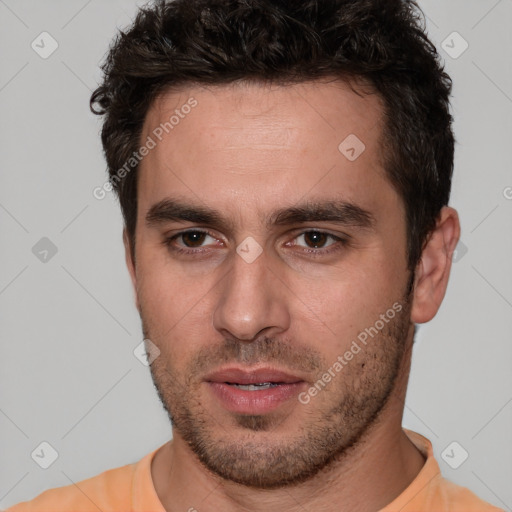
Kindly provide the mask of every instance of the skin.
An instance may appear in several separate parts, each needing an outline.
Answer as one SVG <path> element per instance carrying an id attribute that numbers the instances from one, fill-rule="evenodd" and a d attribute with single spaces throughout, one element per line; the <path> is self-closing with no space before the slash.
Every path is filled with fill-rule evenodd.
<path id="1" fill-rule="evenodd" d="M 153 103 L 146 117 L 141 141 L 193 96 L 198 105 L 151 150 L 140 165 L 134 262 L 128 235 L 124 235 L 126 257 L 145 334 L 162 352 L 151 366 L 152 377 L 173 424 L 173 440 L 159 449 L 150 468 L 156 491 L 166 510 L 235 511 L 299 510 L 376 511 L 392 501 L 414 480 L 425 461 L 401 428 L 415 323 L 428 322 L 437 312 L 445 293 L 453 254 L 460 232 L 457 212 L 445 206 L 414 273 L 414 289 L 410 298 L 405 294 L 411 273 L 407 270 L 405 213 L 403 203 L 387 178 L 381 165 L 382 105 L 377 94 L 358 95 L 342 82 L 316 82 L 287 86 L 252 84 L 189 88 L 164 94 Z M 226 411 L 203 380 L 207 373 L 229 363 L 250 368 L 269 366 L 284 369 L 306 381 L 306 391 L 347 351 L 360 332 L 373 325 L 397 302 L 403 308 L 344 368 L 325 388 L 304 405 L 294 398 L 268 414 L 250 417 Z M 371 227 L 321 220 L 270 226 L 265 223 L 277 209 L 301 204 L 341 198 L 367 211 L 375 221 Z M 153 206 L 168 198 L 217 210 L 226 219 L 226 226 L 171 220 L 149 223 L 146 216 Z M 356 134 L 366 148 L 355 161 L 349 161 L 337 148 L 349 134 Z M 205 238 L 176 237 L 170 245 L 196 251 L 195 255 L 176 254 L 164 240 L 191 228 L 210 231 Z M 249 264 L 235 250 L 250 235 L 263 251 Z M 303 234 L 313 230 L 348 239 L 344 245 L 329 237 L 312 240 Z"/>

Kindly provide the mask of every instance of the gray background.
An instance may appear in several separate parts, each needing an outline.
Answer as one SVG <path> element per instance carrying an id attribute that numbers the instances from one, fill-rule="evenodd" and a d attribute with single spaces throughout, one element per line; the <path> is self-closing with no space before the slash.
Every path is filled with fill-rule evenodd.
<path id="1" fill-rule="evenodd" d="M 1 149 L 0 223 L 1 227 L 0 298 L 1 351 L 0 368 L 0 508 L 31 498 L 48 488 L 70 484 L 110 468 L 134 462 L 169 439 L 170 426 L 152 385 L 148 369 L 132 353 L 141 340 L 139 321 L 123 256 L 120 212 L 111 194 L 101 201 L 94 198 L 91 191 L 106 181 L 99 137 L 100 122 L 88 111 L 88 97 L 100 78 L 99 64 L 117 27 L 127 26 L 136 9 L 136 1 L 62 0 L 0 0 L 0 40 L 3 62 L 0 69 Z M 458 209 L 462 222 L 462 237 L 445 302 L 435 320 L 421 327 L 414 354 L 403 425 L 431 438 L 443 474 L 455 482 L 467 486 L 483 498 L 510 511 L 512 506 L 512 342 L 512 235 L 512 96 L 511 41 L 512 0 L 425 0 L 420 2 L 427 16 L 429 34 L 439 48 L 455 84 L 453 104 L 457 140 L 456 167 L 451 205 Z M 58 459 L 47 469 L 40 468 L 30 455 L 45 440 L 58 451 Z M 38 36 L 46 30 L 60 46 L 45 60 L 30 46 L 34 40 L 48 52 L 52 41 Z M 455 470 L 441 456 L 453 440 L 460 444 L 448 449 L 452 466 L 467 450 L 469 457 Z M 44 236 L 58 248 L 55 255 L 45 252 Z M 451 33 L 458 32 L 470 46 L 459 56 L 465 42 Z"/>

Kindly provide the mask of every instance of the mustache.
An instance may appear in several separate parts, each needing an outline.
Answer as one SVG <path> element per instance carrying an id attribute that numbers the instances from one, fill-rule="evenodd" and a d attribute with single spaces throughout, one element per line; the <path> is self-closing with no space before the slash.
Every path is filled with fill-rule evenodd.
<path id="1" fill-rule="evenodd" d="M 237 364 L 245 366 L 252 366 L 264 363 L 293 371 L 309 373 L 317 373 L 327 366 L 326 362 L 318 352 L 308 347 L 302 346 L 287 339 L 279 339 L 265 335 L 249 341 L 232 338 L 224 338 L 220 344 L 212 344 L 200 348 L 189 363 L 190 375 L 200 375 L 213 370 L 222 365 L 231 364 Z M 152 339 L 147 326 L 143 324 L 143 333 L 145 338 Z"/>
<path id="2" fill-rule="evenodd" d="M 292 370 L 303 372 L 316 372 L 325 366 L 323 359 L 317 352 L 307 347 L 301 347 L 294 343 L 283 340 L 277 340 L 271 337 L 264 336 L 252 341 L 243 341 L 225 338 L 221 344 L 216 346 L 203 347 L 195 357 L 193 362 L 194 370 L 202 373 L 222 364 L 235 363 L 250 366 L 263 363 L 270 363 Z"/>

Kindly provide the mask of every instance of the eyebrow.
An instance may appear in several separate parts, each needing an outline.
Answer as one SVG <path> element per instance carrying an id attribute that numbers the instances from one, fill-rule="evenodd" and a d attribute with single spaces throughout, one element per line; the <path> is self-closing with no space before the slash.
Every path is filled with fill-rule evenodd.
<path id="1" fill-rule="evenodd" d="M 266 227 L 278 226 L 325 221 L 363 229 L 373 229 L 376 222 L 374 216 L 368 211 L 355 204 L 342 200 L 326 200 L 322 201 L 306 202 L 294 206 L 281 208 L 273 212 L 265 221 Z M 174 199 L 168 198 L 157 203 L 150 208 L 146 215 L 145 221 L 148 226 L 153 227 L 171 221 L 179 221 L 214 226 L 220 229 L 233 231 L 233 224 L 218 211 L 207 206 L 191 204 Z"/>
<path id="2" fill-rule="evenodd" d="M 295 206 L 281 209 L 272 214 L 266 226 L 274 225 L 279 226 L 297 223 L 328 221 L 348 226 L 370 229 L 375 226 L 375 219 L 371 213 L 357 205 L 343 200 L 329 200 L 317 202 L 309 202 Z"/>

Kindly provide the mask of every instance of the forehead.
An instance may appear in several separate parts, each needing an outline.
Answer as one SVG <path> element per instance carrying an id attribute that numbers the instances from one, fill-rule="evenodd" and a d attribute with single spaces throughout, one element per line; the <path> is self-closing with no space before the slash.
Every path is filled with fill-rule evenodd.
<path id="1" fill-rule="evenodd" d="M 148 132 L 169 121 L 172 126 L 165 133 L 185 132 L 197 138 L 206 135 L 209 144 L 219 141 L 227 134 L 234 143 L 259 130 L 257 142 L 280 146 L 292 139 L 285 134 L 287 129 L 297 133 L 301 131 L 311 137 L 313 130 L 321 137 L 330 134 L 336 140 L 351 130 L 370 143 L 369 132 L 381 121 L 383 108 L 380 97 L 367 86 L 360 84 L 351 87 L 348 83 L 337 80 L 328 82 L 316 81 L 285 85 L 251 82 L 236 82 L 232 84 L 212 86 L 191 86 L 169 91 L 158 96 L 149 108 L 144 125 L 144 131 Z M 193 110 L 187 106 L 193 100 L 196 105 Z M 191 119 L 187 123 L 183 122 L 187 116 Z"/>
<path id="2" fill-rule="evenodd" d="M 140 166 L 139 187 L 139 204 L 154 203 L 170 195 L 189 197 L 201 202 L 256 208 L 272 201 L 277 205 L 285 202 L 292 203 L 307 195 L 313 198 L 336 193 L 349 200 L 367 189 L 367 196 L 385 186 L 389 187 L 381 164 L 382 102 L 377 94 L 358 94 L 345 82 L 315 82 L 290 85 L 240 83 L 210 87 L 192 86 L 160 95 L 152 104 L 145 119 L 141 140 L 154 139 L 156 145 L 144 158 Z"/>

